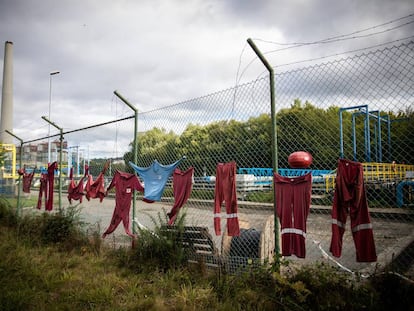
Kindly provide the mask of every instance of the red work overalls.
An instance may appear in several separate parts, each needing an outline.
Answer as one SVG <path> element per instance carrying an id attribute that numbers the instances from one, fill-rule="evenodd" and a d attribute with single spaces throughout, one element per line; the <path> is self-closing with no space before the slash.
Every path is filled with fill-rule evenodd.
<path id="1" fill-rule="evenodd" d="M 311 173 L 297 177 L 283 177 L 274 172 L 274 178 L 276 199 L 277 215 L 278 215 L 281 227 L 282 256 L 286 256 L 295 255 L 300 258 L 304 258 L 306 254 L 305 242 L 306 234 L 306 221 L 309 213 L 311 200 L 311 193 L 312 177 Z"/>
<path id="2" fill-rule="evenodd" d="M 224 199 L 225 202 L 227 222 L 227 230 L 229 236 L 239 236 L 240 232 L 237 211 L 236 181 L 236 162 L 230 162 L 228 163 L 219 163 L 216 168 L 215 200 L 214 211 L 214 226 L 216 235 L 221 235 L 221 226 L 220 217 L 221 205 Z"/>
<path id="3" fill-rule="evenodd" d="M 334 197 L 332 212 L 332 236 L 330 248 L 331 253 L 336 257 L 340 257 L 342 252 L 342 243 L 347 217 L 349 214 L 351 219 L 351 226 L 352 234 L 356 250 L 356 260 L 359 262 L 375 262 L 377 259 L 375 246 L 372 227 L 369 214 L 363 175 L 363 167 L 361 163 L 343 159 L 339 159 L 338 164 Z"/>

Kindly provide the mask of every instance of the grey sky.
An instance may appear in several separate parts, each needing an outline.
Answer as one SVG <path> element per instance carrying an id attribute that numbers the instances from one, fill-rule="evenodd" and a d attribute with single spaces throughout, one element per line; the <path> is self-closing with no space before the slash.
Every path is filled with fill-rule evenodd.
<path id="1" fill-rule="evenodd" d="M 271 51 L 281 47 L 257 39 L 281 43 L 298 42 L 310 42 L 349 33 L 393 20 L 414 13 L 414 6 L 411 0 L 367 0 L 363 1 L 293 0 L 228 0 L 142 0 L 138 1 L 82 0 L 0 0 L 0 7 L 1 71 L 3 59 L 4 41 L 12 41 L 14 46 L 14 132 L 26 140 L 47 135 L 47 126 L 40 116 L 47 115 L 49 102 L 49 71 L 60 70 L 61 74 L 53 76 L 51 119 L 68 130 L 83 127 L 133 114 L 128 108 L 115 107 L 113 91 L 117 90 L 141 111 L 147 111 L 166 106 L 230 87 L 235 84 L 240 60 L 240 70 L 246 69 L 240 82 L 246 82 L 256 78 L 263 72 L 263 67 L 258 60 L 246 67 L 255 55 L 246 45 L 247 38 L 253 38 L 262 51 Z M 306 47 L 265 55 L 273 65 L 355 49 L 413 35 L 414 27 L 410 25 L 369 38 L 352 40 L 326 45 L 322 48 Z"/>

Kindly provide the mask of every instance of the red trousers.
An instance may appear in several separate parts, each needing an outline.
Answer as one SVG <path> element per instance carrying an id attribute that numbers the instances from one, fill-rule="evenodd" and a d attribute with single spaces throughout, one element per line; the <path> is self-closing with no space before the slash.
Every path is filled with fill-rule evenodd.
<path id="1" fill-rule="evenodd" d="M 231 162 L 227 163 L 219 163 L 216 168 L 215 198 L 214 207 L 214 226 L 216 235 L 221 235 L 221 220 L 220 215 L 222 202 L 225 201 L 227 224 L 227 231 L 229 236 L 239 236 L 240 232 L 237 211 L 236 181 L 236 162 Z"/>
<path id="2" fill-rule="evenodd" d="M 53 210 L 53 205 L 54 183 L 54 172 L 58 167 L 57 162 L 53 162 L 53 163 L 49 165 L 47 170 L 47 174 L 43 173 L 41 175 L 40 182 L 40 186 L 38 199 L 37 206 L 38 209 L 41 209 L 42 197 L 44 193 L 45 195 L 45 211 L 49 211 Z"/>
<path id="3" fill-rule="evenodd" d="M 286 256 L 295 255 L 300 258 L 305 258 L 306 252 L 305 244 L 306 232 L 306 221 L 309 213 L 311 200 L 311 195 L 312 177 L 311 173 L 297 177 L 283 177 L 274 172 L 274 181 L 275 187 L 277 215 L 278 215 L 281 227 L 282 256 Z"/>
<path id="4" fill-rule="evenodd" d="M 173 183 L 174 205 L 169 213 L 167 214 L 169 218 L 168 224 L 171 225 L 173 224 L 176 218 L 180 208 L 186 203 L 191 193 L 192 189 L 194 168 L 191 167 L 183 173 L 180 169 L 175 169 L 173 175 Z"/>
<path id="5" fill-rule="evenodd" d="M 352 234 L 356 250 L 356 260 L 359 262 L 375 262 L 377 259 L 372 227 L 368 208 L 363 173 L 363 167 L 361 163 L 343 159 L 339 159 L 338 164 L 335 189 L 332 211 L 332 236 L 330 248 L 331 253 L 336 257 L 340 257 L 342 252 L 342 243 L 347 217 L 350 214 Z"/>
<path id="6" fill-rule="evenodd" d="M 53 210 L 53 205 L 54 185 L 54 173 L 58 166 L 57 162 L 56 161 L 49 165 L 48 170 L 48 180 L 47 184 L 48 190 L 48 195 L 46 203 L 46 210 L 49 211 Z"/>
<path id="7" fill-rule="evenodd" d="M 47 195 L 48 195 L 47 191 L 48 177 L 46 173 L 41 173 L 40 182 L 39 194 L 38 196 L 37 209 L 41 209 L 43 194 L 45 198 L 45 209 L 47 205 Z"/>

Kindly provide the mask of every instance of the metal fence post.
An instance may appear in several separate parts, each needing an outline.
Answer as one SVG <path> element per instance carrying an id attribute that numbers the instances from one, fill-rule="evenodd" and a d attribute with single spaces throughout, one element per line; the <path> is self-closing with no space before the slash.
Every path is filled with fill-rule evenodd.
<path id="1" fill-rule="evenodd" d="M 138 110 L 131 104 L 121 95 L 115 90 L 114 93 L 117 96 L 129 107 L 134 111 L 134 138 L 133 143 L 134 141 L 133 148 L 133 161 L 136 165 L 137 161 L 138 143 L 137 139 L 138 125 Z M 133 212 L 132 219 L 133 219 L 132 224 L 132 228 L 134 235 L 136 232 L 135 227 L 135 223 L 136 203 L 136 192 L 134 189 L 133 194 Z"/>
<path id="2" fill-rule="evenodd" d="M 270 82 L 270 93 L 271 109 L 272 131 L 272 151 L 273 159 L 272 157 L 273 171 L 274 173 L 278 173 L 278 161 L 277 130 L 277 126 L 275 106 L 274 72 L 272 67 L 264 57 L 250 37 L 247 41 L 258 57 L 262 62 L 269 72 Z M 272 190 L 274 190 L 274 227 L 275 249 L 274 251 L 276 256 L 279 256 L 280 251 L 279 238 L 279 223 L 277 215 L 276 188 Z M 273 189 L 274 187 L 274 181 L 273 183 Z"/>
<path id="3" fill-rule="evenodd" d="M 56 128 L 60 131 L 60 146 L 61 144 L 59 155 L 59 197 L 58 195 L 59 201 L 59 210 L 62 211 L 62 199 L 61 201 L 62 193 L 62 162 L 63 142 L 63 129 L 55 124 L 55 123 L 49 120 L 48 120 L 46 116 L 42 116 L 41 118 Z"/>

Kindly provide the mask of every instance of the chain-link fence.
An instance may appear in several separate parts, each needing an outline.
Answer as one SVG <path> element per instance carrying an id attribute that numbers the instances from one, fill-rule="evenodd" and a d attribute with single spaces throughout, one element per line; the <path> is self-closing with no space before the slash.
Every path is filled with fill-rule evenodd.
<path id="1" fill-rule="evenodd" d="M 405 44 L 299 69 L 275 74 L 278 173 L 283 176 L 300 176 L 312 171 L 312 191 L 310 212 L 306 220 L 306 258 L 286 257 L 294 264 L 328 262 L 356 272 L 373 272 L 377 267 L 384 268 L 393 263 L 401 272 L 409 273 L 414 259 L 413 191 L 414 181 L 414 82 L 414 41 Z M 196 245 L 212 240 L 213 249 L 208 260 L 213 264 L 224 264 L 232 269 L 248 264 L 256 259 L 273 261 L 274 249 L 280 245 L 280 229 L 274 222 L 272 151 L 272 125 L 268 78 L 263 78 L 236 87 L 160 109 L 138 113 L 137 166 L 148 167 L 156 160 L 165 166 L 185 157 L 178 166 L 183 171 L 194 167 L 194 181 L 190 197 L 181 210 L 187 227 L 203 228 L 201 243 L 199 230 L 186 237 Z M 64 134 L 65 146 L 62 168 L 64 206 L 69 205 L 65 195 L 69 184 L 69 172 L 73 167 L 75 184 L 85 176 L 85 164 L 89 165 L 89 173 L 95 180 L 109 159 L 110 164 L 104 175 L 105 186 L 109 185 L 116 170 L 134 172 L 128 162 L 133 160 L 134 118 L 128 117 L 119 121 Z M 352 212 L 345 225 L 341 257 L 333 257 L 329 250 L 332 237 L 332 212 L 336 173 L 339 157 L 363 163 L 364 181 L 376 248 L 377 262 L 356 262 L 356 248 L 367 247 L 364 242 L 354 243 L 350 224 L 358 212 Z M 235 237 L 229 236 L 226 226 L 235 213 L 221 206 L 221 233 L 216 235 L 214 225 L 215 215 L 214 205 L 217 164 L 235 162 L 237 167 L 236 184 L 237 207 L 240 235 Z M 139 193 L 131 212 L 135 231 L 139 228 L 154 228 L 159 218 L 166 219 L 175 202 L 171 177 L 165 186 L 161 201 L 150 203 L 141 200 L 143 194 Z M 100 223 L 102 231 L 109 225 L 116 200 L 111 194 L 102 200 L 82 200 L 84 220 Z M 289 154 L 301 150 L 309 152 L 314 159 L 309 169 L 291 168 L 288 162 Z M 39 167 L 41 163 L 32 160 L 39 152 L 32 142 L 23 146 L 23 165 Z M 22 195 L 36 197 L 40 179 L 35 176 L 31 193 Z M 109 240 L 114 241 L 116 236 L 123 236 L 129 241 L 120 225 Z"/>

